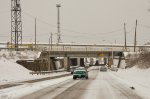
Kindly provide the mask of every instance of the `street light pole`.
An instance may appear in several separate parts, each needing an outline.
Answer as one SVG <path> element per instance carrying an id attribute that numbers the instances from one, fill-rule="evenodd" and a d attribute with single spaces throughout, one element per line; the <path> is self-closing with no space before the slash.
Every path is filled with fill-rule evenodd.
<path id="1" fill-rule="evenodd" d="M 136 36 L 137 32 L 137 19 L 136 21 L 135 31 L 134 42 L 134 53 L 136 50 L 137 39 L 136 41 L 137 35 Z"/>
<path id="2" fill-rule="evenodd" d="M 48 56 L 48 60 L 49 66 L 48 67 L 48 71 L 50 71 L 51 64 L 50 53 L 50 36 L 49 39 L 49 45 Z"/>
<path id="3" fill-rule="evenodd" d="M 37 38 L 37 33 L 36 28 L 37 26 L 36 21 L 36 17 L 35 20 L 35 49 L 36 51 L 37 42 L 36 44 L 37 40 L 36 42 Z"/>
<path id="4" fill-rule="evenodd" d="M 124 30 L 125 42 L 125 51 L 127 51 L 126 44 L 126 24 L 124 22 Z"/>
<path id="5" fill-rule="evenodd" d="M 60 28 L 60 9 L 61 5 L 60 4 L 56 4 L 57 10 L 58 10 L 57 21 L 57 34 L 58 32 L 57 37 L 57 42 L 58 44 L 61 43 L 61 39 Z"/>
<path id="6" fill-rule="evenodd" d="M 52 50 L 52 46 L 53 38 L 52 40 L 53 36 L 52 38 L 53 34 L 51 32 L 51 52 Z"/>
<path id="7" fill-rule="evenodd" d="M 49 53 L 48 57 L 50 58 L 48 58 L 49 62 L 49 66 L 48 69 L 49 71 L 52 65 L 50 55 L 50 50 L 51 52 L 52 50 L 52 34 L 51 32 L 49 39 L 49 50 L 48 55 Z M 51 46 L 51 47 L 50 48 L 50 46 Z"/>
<path id="8" fill-rule="evenodd" d="M 49 52 L 50 50 L 50 38 L 52 37 L 49 37 Z"/>
<path id="9" fill-rule="evenodd" d="M 114 60 L 113 48 L 112 46 L 112 66 L 114 64 L 113 60 Z"/>

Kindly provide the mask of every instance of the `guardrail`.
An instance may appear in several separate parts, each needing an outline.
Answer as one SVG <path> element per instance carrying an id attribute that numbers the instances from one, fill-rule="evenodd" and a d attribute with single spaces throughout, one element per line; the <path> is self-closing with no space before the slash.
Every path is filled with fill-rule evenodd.
<path id="1" fill-rule="evenodd" d="M 50 73 L 54 73 L 68 71 L 64 69 L 65 70 L 59 70 L 47 71 L 33 71 L 28 73 L 30 74 L 34 75 L 32 74 L 38 74 L 36 75 L 41 74 L 39 75 L 43 74 L 44 75 Z"/>
<path id="2" fill-rule="evenodd" d="M 123 45 L 79 45 L 63 44 L 51 44 L 53 45 L 49 44 L 37 44 L 36 46 L 36 50 L 45 51 L 113 51 L 111 50 L 116 51 L 124 51 L 125 49 Z M 136 47 L 136 51 L 138 51 L 143 48 L 150 48 L 150 46 L 145 45 L 141 46 L 143 45 L 137 45 Z M 35 46 L 33 43 L 33 48 L 19 48 L 19 50 L 35 50 Z M 127 46 L 127 51 L 132 51 L 134 50 L 134 46 Z M 0 49 L 4 49 L 15 50 L 14 48 L 1 47 Z"/>

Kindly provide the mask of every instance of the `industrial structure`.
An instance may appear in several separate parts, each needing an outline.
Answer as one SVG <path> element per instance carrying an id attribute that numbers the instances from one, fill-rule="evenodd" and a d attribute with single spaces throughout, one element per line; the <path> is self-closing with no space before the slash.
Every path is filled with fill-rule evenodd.
<path id="1" fill-rule="evenodd" d="M 11 0 L 11 44 L 15 46 L 15 50 L 18 50 L 19 45 L 18 47 L 18 45 L 22 43 L 22 24 L 21 15 L 21 11 L 20 0 Z"/>
<path id="2" fill-rule="evenodd" d="M 60 4 L 56 4 L 57 9 L 58 11 L 57 24 L 57 42 L 58 44 L 62 42 L 61 40 L 60 27 L 60 9 L 58 9 L 62 6 Z"/>

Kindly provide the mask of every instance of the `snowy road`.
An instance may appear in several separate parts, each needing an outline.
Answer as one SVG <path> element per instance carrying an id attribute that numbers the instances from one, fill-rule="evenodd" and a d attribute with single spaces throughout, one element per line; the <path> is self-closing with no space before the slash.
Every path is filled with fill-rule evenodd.
<path id="1" fill-rule="evenodd" d="M 89 79 L 87 80 L 74 80 L 70 79 L 64 82 L 63 83 L 48 87 L 45 89 L 39 91 L 23 98 L 24 99 L 143 99 L 135 93 L 135 90 L 133 90 L 127 85 L 123 82 L 119 80 L 115 77 L 114 76 L 110 71 L 106 72 L 99 72 L 99 71 L 98 67 L 93 68 L 95 69 L 90 70 L 89 75 Z"/>

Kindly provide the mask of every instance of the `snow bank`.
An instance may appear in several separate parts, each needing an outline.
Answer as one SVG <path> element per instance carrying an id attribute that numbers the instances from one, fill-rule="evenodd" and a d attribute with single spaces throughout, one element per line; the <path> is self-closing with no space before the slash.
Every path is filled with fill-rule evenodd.
<path id="1" fill-rule="evenodd" d="M 126 67 L 126 63 L 125 60 L 121 60 L 120 67 L 120 68 L 124 69 Z M 119 59 L 114 59 L 113 62 L 114 67 L 117 67 L 118 65 Z"/>
<path id="2" fill-rule="evenodd" d="M 33 60 L 34 58 L 38 57 L 38 52 L 30 51 L 18 51 L 20 52 L 13 51 L 1 50 L 0 53 L 0 84 L 10 83 L 15 82 L 27 80 L 36 79 L 47 77 L 60 75 L 65 74 L 68 72 L 56 73 L 52 73 L 44 75 L 33 75 L 29 74 L 30 70 L 28 70 L 22 66 L 16 63 L 16 60 L 21 59 L 29 59 Z"/>
<path id="3" fill-rule="evenodd" d="M 124 52 L 124 56 L 127 57 L 129 54 L 132 55 L 140 54 L 140 52 Z"/>
<path id="4" fill-rule="evenodd" d="M 5 50 L 1 50 L 0 53 L 0 60 L 3 59 L 10 60 L 8 61 L 16 62 L 16 60 L 23 59 L 27 59 L 32 60 L 37 58 L 38 57 L 38 53 L 40 52 L 32 51 L 15 51 Z"/>
<path id="5" fill-rule="evenodd" d="M 17 80 L 27 77 L 25 75 L 29 76 L 27 75 L 29 75 L 29 70 L 25 69 L 24 67 L 17 64 L 4 59 L 2 60 L 0 60 L 0 83 L 3 82 L 11 81 L 16 80 Z"/>
<path id="6" fill-rule="evenodd" d="M 25 68 L 22 66 L 16 63 L 9 61 L 5 59 L 1 59 L 0 62 L 0 84 L 10 83 L 15 82 L 23 81 L 27 80 L 36 79 L 47 77 L 55 76 L 64 74 L 68 74 L 68 72 L 53 73 L 42 75 L 35 75 L 37 74 L 33 75 L 29 74 L 30 71 Z"/>
<path id="7" fill-rule="evenodd" d="M 37 82 L 33 84 L 25 84 L 18 86 L 10 88 L 4 89 L 1 90 L 0 95 L 0 99 L 23 99 L 21 98 L 30 94 L 40 90 L 46 88 L 54 86 L 57 86 L 57 84 L 61 84 L 69 82 L 71 79 L 72 81 L 72 76 L 66 76 L 68 77 L 63 77 L 50 80 L 43 81 L 41 82 Z"/>
<path id="8" fill-rule="evenodd" d="M 150 99 L 150 93 L 149 95 L 150 89 L 150 78 L 149 73 L 150 75 L 150 69 L 140 69 L 136 67 L 138 66 L 135 66 L 129 69 L 119 69 L 119 71 L 117 72 L 113 72 L 114 75 L 120 79 L 125 82 L 130 86 L 131 86 L 135 87 L 135 91 L 145 99 Z"/>

